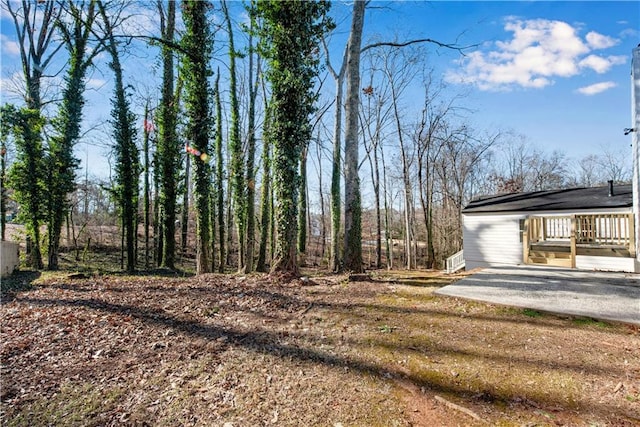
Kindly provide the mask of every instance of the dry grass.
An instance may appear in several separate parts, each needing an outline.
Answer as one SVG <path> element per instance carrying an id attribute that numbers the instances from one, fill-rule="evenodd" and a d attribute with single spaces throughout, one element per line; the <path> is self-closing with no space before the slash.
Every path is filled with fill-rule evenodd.
<path id="1" fill-rule="evenodd" d="M 380 273 L 368 281 L 349 282 L 345 276 L 327 276 L 310 272 L 309 279 L 282 283 L 268 276 L 205 275 L 198 277 L 45 275 L 31 278 L 33 288 L 5 296 L 1 307 L 2 425 L 230 425 L 237 426 L 274 425 L 362 426 L 425 425 L 512 425 L 631 426 L 640 424 L 640 334 L 637 327 L 565 318 L 432 295 L 433 290 L 453 280 L 431 272 Z"/>

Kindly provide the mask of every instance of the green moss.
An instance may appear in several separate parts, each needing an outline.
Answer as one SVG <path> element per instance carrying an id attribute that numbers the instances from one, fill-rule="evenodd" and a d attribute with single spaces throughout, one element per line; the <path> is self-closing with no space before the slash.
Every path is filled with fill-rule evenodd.
<path id="1" fill-rule="evenodd" d="M 7 417 L 7 426 L 44 425 L 75 426 L 75 425 L 92 426 L 104 425 L 105 421 L 100 415 L 108 413 L 114 409 L 117 402 L 123 394 L 123 389 L 117 388 L 97 389 L 93 384 L 74 384 L 69 383 L 61 385 L 60 392 L 50 397 L 41 397 L 21 408 L 21 412 Z"/>
<path id="2" fill-rule="evenodd" d="M 534 318 L 542 317 L 542 313 L 539 312 L 535 310 L 526 308 L 522 312 L 523 315 Z"/>
<path id="3" fill-rule="evenodd" d="M 610 328 L 613 326 L 610 324 L 596 319 L 590 318 L 576 318 L 572 320 L 572 323 L 576 325 L 581 326 L 592 327 L 590 326 L 606 329 Z"/>

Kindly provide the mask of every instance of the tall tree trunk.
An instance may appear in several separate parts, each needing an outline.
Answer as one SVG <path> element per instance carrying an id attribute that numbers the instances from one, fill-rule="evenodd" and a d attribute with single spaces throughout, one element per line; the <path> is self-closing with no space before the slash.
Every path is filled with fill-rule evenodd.
<path id="1" fill-rule="evenodd" d="M 384 155 L 384 150 L 381 150 L 381 155 L 383 175 L 384 210 L 385 214 L 385 249 L 388 269 L 393 269 L 393 238 L 391 228 L 391 210 L 388 203 L 389 195 L 387 182 L 385 158 Z"/>
<path id="2" fill-rule="evenodd" d="M 263 18 L 259 31 L 265 41 L 263 55 L 269 62 L 268 78 L 271 84 L 272 121 L 269 126 L 268 140 L 273 143 L 274 151 L 273 161 L 275 204 L 275 219 L 277 231 L 276 251 L 271 271 L 297 274 L 298 269 L 296 253 L 297 221 L 299 175 L 297 167 L 303 147 L 311 139 L 311 126 L 308 118 L 314 110 L 314 103 L 317 97 L 313 90 L 313 81 L 317 74 L 318 63 L 316 53 L 319 39 L 328 26 L 326 13 L 329 6 L 328 2 L 305 1 L 307 2 L 259 2 L 254 12 L 256 16 Z"/>
<path id="3" fill-rule="evenodd" d="M 116 146 L 116 177 L 118 188 L 117 190 L 122 211 L 122 220 L 126 244 L 126 269 L 129 273 L 136 269 L 136 252 L 135 254 L 138 195 L 138 178 L 140 171 L 138 148 L 135 143 L 136 131 L 134 124 L 134 117 L 130 110 L 130 105 L 126 94 L 118 46 L 113 29 L 113 25 L 107 13 L 103 1 L 97 1 L 107 34 L 107 43 L 106 47 L 110 54 L 112 60 L 110 64 L 115 76 L 115 98 L 113 105 L 112 115 L 116 124 L 114 131 Z"/>
<path id="4" fill-rule="evenodd" d="M 144 182 L 143 197 L 144 213 L 143 217 L 144 223 L 144 232 L 145 250 L 144 261 L 145 269 L 149 269 L 150 251 L 150 184 L 149 180 L 150 176 L 149 145 L 149 140 L 150 128 L 148 124 L 150 119 L 149 116 L 148 100 L 145 106 L 145 117 L 144 121 L 145 125 L 143 139 L 144 167 Z"/>
<path id="5" fill-rule="evenodd" d="M 48 212 L 47 219 L 48 241 L 48 269 L 57 271 L 60 240 L 63 224 L 69 210 L 68 196 L 75 190 L 76 169 L 80 161 L 73 154 L 74 147 L 80 137 L 80 131 L 84 102 L 85 78 L 87 69 L 92 63 L 94 57 L 102 51 L 100 44 L 90 51 L 87 46 L 96 14 L 95 3 L 90 3 L 86 8 L 81 4 L 68 3 L 66 7 L 72 19 L 68 24 L 59 24 L 60 32 L 69 52 L 70 60 L 62 102 L 58 116 L 54 122 L 56 133 L 49 141 L 48 166 Z"/>
<path id="6" fill-rule="evenodd" d="M 357 274 L 363 271 L 362 258 L 362 231 L 361 219 L 362 211 L 360 189 L 358 149 L 358 115 L 360 84 L 360 54 L 362 33 L 364 21 L 365 0 L 354 0 L 353 17 L 348 47 L 348 56 L 346 72 L 347 83 L 345 109 L 346 122 L 345 141 L 345 225 L 344 268 Z"/>
<path id="7" fill-rule="evenodd" d="M 325 52 L 327 59 L 327 67 L 334 79 L 336 89 L 333 137 L 333 144 L 332 167 L 330 200 L 331 204 L 331 248 L 329 264 L 330 269 L 335 272 L 340 271 L 342 262 L 340 250 L 340 245 L 341 217 L 342 213 L 341 206 L 341 182 L 342 160 L 341 152 L 342 148 L 342 127 L 343 93 L 344 81 L 348 55 L 348 45 L 345 50 L 340 70 L 337 74 L 329 61 L 329 53 L 325 42 L 324 44 Z"/>
<path id="8" fill-rule="evenodd" d="M 65 44 L 61 42 L 56 45 L 57 39 L 53 36 L 62 11 L 57 2 L 50 0 L 36 2 L 25 0 L 20 1 L 8 1 L 3 3 L 14 23 L 20 55 L 26 91 L 24 97 L 27 108 L 42 113 L 41 80 L 47 67 Z M 35 192 L 28 197 L 37 203 L 33 208 L 42 209 L 46 200 L 50 198 L 51 193 L 43 194 L 41 190 L 42 180 L 47 179 L 44 169 L 47 165 L 42 162 L 44 155 L 44 149 L 42 145 L 42 126 L 37 126 L 38 134 L 32 131 L 23 133 L 33 139 L 23 141 L 33 153 L 23 160 L 27 163 L 27 169 L 34 171 L 40 168 L 37 175 L 32 175 L 26 178 L 31 182 L 16 191 L 26 190 Z M 28 261 L 30 266 L 37 269 L 43 268 L 39 228 L 44 212 L 25 212 L 31 224 L 27 228 L 27 232 L 31 239 L 32 249 L 29 254 Z M 56 246 L 54 262 L 57 269 L 57 248 Z M 31 208 L 27 205 L 23 205 L 23 211 Z"/>
<path id="9" fill-rule="evenodd" d="M 187 53 L 183 57 L 182 66 L 185 89 L 185 106 L 187 118 L 186 136 L 190 146 L 200 154 L 194 157 L 194 199 L 196 223 L 196 267 L 197 275 L 210 272 L 211 265 L 209 261 L 210 240 L 209 209 L 210 169 L 208 162 L 209 140 L 211 129 L 211 119 L 209 103 L 209 86 L 208 79 L 211 74 L 209 64 L 211 60 L 213 40 L 209 26 L 210 21 L 207 15 L 211 5 L 206 1 L 186 0 L 182 2 L 183 20 L 186 29 L 181 41 L 182 49 Z"/>
<path id="10" fill-rule="evenodd" d="M 219 78 L 220 74 L 219 69 L 216 77 L 214 93 L 216 113 L 216 128 L 215 147 L 216 165 L 215 184 L 216 190 L 214 194 L 216 198 L 217 207 L 219 252 L 219 262 L 218 271 L 223 274 L 226 261 L 225 246 L 225 220 L 223 174 L 222 127 L 222 111 L 219 87 Z"/>
<path id="11" fill-rule="evenodd" d="M 230 174 L 232 192 L 231 196 L 234 203 L 234 214 L 238 239 L 238 271 L 245 272 L 246 222 L 247 208 L 246 204 L 247 200 L 245 196 L 245 187 L 249 184 L 245 182 L 244 163 L 242 148 L 242 143 L 240 139 L 240 118 L 236 79 L 237 79 L 236 65 L 235 60 L 237 53 L 235 52 L 233 30 L 227 6 L 226 1 L 222 1 L 222 6 L 227 26 L 229 49 L 231 124 L 229 140 L 229 150 L 231 155 Z M 251 88 L 252 83 L 251 80 L 249 83 Z"/>
<path id="12" fill-rule="evenodd" d="M 210 233 L 211 237 L 210 241 L 211 247 L 210 246 L 211 260 L 210 258 L 211 266 L 211 272 L 215 272 L 217 268 L 216 261 L 216 205 L 217 201 L 215 197 L 215 183 L 213 178 L 210 185 L 210 196 L 209 200 L 210 204 Z"/>
<path id="13" fill-rule="evenodd" d="M 180 176 L 181 146 L 177 133 L 178 114 L 182 84 L 180 78 L 174 92 L 174 50 L 168 45 L 174 42 L 175 30 L 176 0 L 168 0 L 165 16 L 164 2 L 159 0 L 157 6 L 161 21 L 161 31 L 163 42 L 161 50 L 163 69 L 163 75 L 159 115 L 158 165 L 160 178 L 160 202 L 162 214 L 162 235 L 160 248 L 162 252 L 159 258 L 161 265 L 175 270 L 176 240 L 175 236 L 176 230 L 177 205 L 179 174 Z M 189 173 L 188 169 L 185 174 Z"/>
<path id="14" fill-rule="evenodd" d="M 185 188 L 183 196 L 181 223 L 181 252 L 182 262 L 184 263 L 186 253 L 188 244 L 189 208 L 189 196 L 191 189 L 190 179 L 192 171 L 191 170 L 191 159 L 190 154 L 187 153 L 185 160 L 185 173 L 184 184 Z"/>
<path id="15" fill-rule="evenodd" d="M 266 263 L 267 245 L 270 233 L 270 225 L 272 224 L 271 205 L 271 199 L 270 182 L 271 178 L 270 169 L 270 150 L 268 142 L 264 139 L 263 144 L 263 152 L 262 156 L 263 162 L 262 191 L 261 189 L 261 227 L 259 249 L 259 254 L 257 264 L 257 270 L 263 272 L 267 272 Z M 268 127 L 268 112 L 265 121 L 265 127 Z"/>
<path id="16" fill-rule="evenodd" d="M 374 179 L 375 185 L 374 190 L 376 210 L 376 268 L 381 268 L 382 264 L 382 235 L 380 190 L 380 183 L 379 164 L 377 152 L 378 144 L 374 148 L 374 160 L 373 164 L 374 172 Z"/>
<path id="17" fill-rule="evenodd" d="M 343 88 L 343 77 L 339 77 L 336 81 L 336 92 L 335 101 L 336 107 L 334 121 L 333 153 L 332 164 L 331 197 L 331 251 L 330 268 L 335 272 L 339 271 L 341 267 L 340 245 L 341 217 L 342 213 L 341 206 L 341 192 L 340 187 L 342 163 L 341 159 L 342 141 L 342 130 Z"/>
<path id="18" fill-rule="evenodd" d="M 250 86 L 249 91 L 248 132 L 247 138 L 246 181 L 247 186 L 246 195 L 246 215 L 247 229 L 245 270 L 251 272 L 254 268 L 255 236 L 256 232 L 255 227 L 256 222 L 255 213 L 255 167 L 256 145 L 256 133 L 255 116 L 257 91 L 259 86 L 260 62 L 258 57 L 257 69 L 255 80 L 253 76 L 254 66 L 253 25 L 252 19 L 249 35 L 249 63 L 248 78 Z"/>
<path id="19" fill-rule="evenodd" d="M 398 103 L 399 94 L 396 90 L 395 83 L 390 75 L 390 83 L 392 94 L 391 98 L 394 114 L 396 129 L 402 164 L 402 175 L 404 195 L 404 211 L 405 231 L 404 235 L 405 263 L 406 268 L 410 270 L 416 267 L 413 251 L 413 243 L 414 239 L 412 215 L 411 214 L 413 204 L 409 169 L 410 165 L 404 140 Z"/>
<path id="20" fill-rule="evenodd" d="M 428 221 L 430 205 L 427 203 L 429 191 L 428 187 L 429 183 L 425 179 L 423 169 L 425 166 L 423 160 L 423 156 L 419 154 L 418 159 L 418 181 L 420 201 L 426 233 L 425 238 L 427 245 L 427 255 L 426 268 L 430 269 L 433 268 L 429 250 L 429 242 L 431 239 L 431 235 Z"/>
<path id="21" fill-rule="evenodd" d="M 323 189 L 322 170 L 322 155 L 320 139 L 318 134 L 316 146 L 317 150 L 318 162 L 318 187 L 319 191 L 318 193 L 320 204 L 321 237 L 320 263 L 318 264 L 322 265 L 324 258 L 326 250 L 326 225 L 325 202 Z"/>
<path id="22" fill-rule="evenodd" d="M 7 152 L 5 139 L 4 135 L 0 135 L 1 140 L 0 151 L 0 240 L 5 241 L 6 223 L 7 202 L 6 181 L 6 156 Z"/>
<path id="23" fill-rule="evenodd" d="M 307 183 L 307 163 L 308 143 L 303 147 L 300 162 L 300 187 L 299 189 L 300 199 L 298 211 L 298 233 L 297 240 L 298 252 L 303 255 L 306 253 L 307 229 L 307 190 L 308 192 Z"/>
<path id="24" fill-rule="evenodd" d="M 371 146 L 367 152 L 367 156 L 370 166 L 370 171 L 374 195 L 376 226 L 376 241 L 375 254 L 376 252 L 375 268 L 379 269 L 381 266 L 381 220 L 380 197 L 380 187 L 379 168 L 377 156 L 377 141 L 371 141 Z"/>
<path id="25" fill-rule="evenodd" d="M 153 213 L 154 220 L 153 221 L 154 255 L 155 266 L 160 267 L 163 263 L 162 249 L 163 247 L 163 234 L 164 234 L 162 222 L 162 216 L 160 204 L 159 189 L 159 178 L 156 170 L 154 173 L 154 190 Z M 159 164 L 156 160 L 155 165 Z"/>

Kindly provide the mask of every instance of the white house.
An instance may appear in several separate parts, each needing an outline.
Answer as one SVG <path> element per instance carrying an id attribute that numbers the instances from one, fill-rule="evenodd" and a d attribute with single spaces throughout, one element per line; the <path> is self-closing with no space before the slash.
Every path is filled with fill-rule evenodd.
<path id="1" fill-rule="evenodd" d="M 475 199 L 463 211 L 463 229 L 464 257 L 467 269 L 492 266 L 512 266 L 532 264 L 558 266 L 570 268 L 633 272 L 637 271 L 636 252 L 636 237 L 631 185 L 614 185 L 610 182 L 610 186 L 508 194 Z"/>
<path id="2" fill-rule="evenodd" d="M 582 188 L 502 195 L 475 199 L 463 211 L 463 234 L 464 260 L 467 269 L 489 266 L 535 264 L 553 265 L 581 269 L 592 269 L 640 273 L 640 44 L 632 52 L 631 86 L 632 92 L 632 127 L 624 132 L 632 135 L 633 176 L 631 185 L 625 185 L 591 188 Z"/>

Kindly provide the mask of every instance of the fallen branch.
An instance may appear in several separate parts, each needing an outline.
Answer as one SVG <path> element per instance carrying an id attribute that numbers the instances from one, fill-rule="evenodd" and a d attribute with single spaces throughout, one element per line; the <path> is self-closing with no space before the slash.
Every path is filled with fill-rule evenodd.
<path id="1" fill-rule="evenodd" d="M 311 303 L 298 315 L 301 316 L 302 316 L 306 314 L 312 308 L 313 308 L 314 305 L 315 304 Z"/>
<path id="2" fill-rule="evenodd" d="M 465 414 L 481 422 L 485 421 L 477 414 L 473 411 L 469 409 L 449 401 L 437 395 L 433 398 L 437 401 L 452 409 L 456 410 Z"/>

